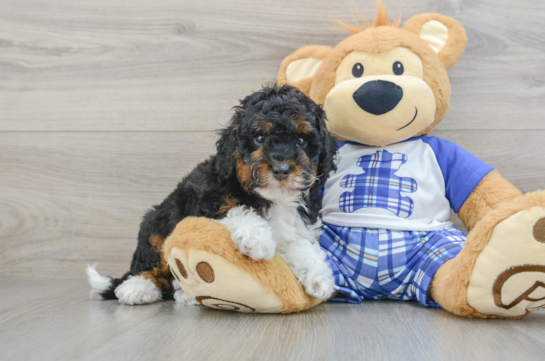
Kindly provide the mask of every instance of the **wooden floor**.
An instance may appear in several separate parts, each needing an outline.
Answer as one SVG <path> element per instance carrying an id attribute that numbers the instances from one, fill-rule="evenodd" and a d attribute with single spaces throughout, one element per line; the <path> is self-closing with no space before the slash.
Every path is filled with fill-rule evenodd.
<path id="1" fill-rule="evenodd" d="M 336 25 L 330 15 L 350 22 L 353 0 L 0 0 L 0 359 L 5 360 L 138 360 L 293 359 L 304 360 L 365 359 L 428 360 L 471 359 L 545 359 L 545 313 L 539 313 L 519 322 L 463 320 L 440 310 L 423 309 L 411 303 L 371 302 L 359 305 L 327 304 L 301 315 L 249 316 L 181 306 L 170 302 L 134 307 L 89 300 L 83 279 L 85 264 L 99 262 L 98 270 L 117 277 L 128 269 L 141 217 L 150 206 L 161 201 L 184 175 L 214 151 L 215 131 L 227 122 L 238 99 L 274 80 L 282 59 L 301 46 L 319 44 L 333 46 L 346 36 L 329 28 Z M 466 27 L 469 39 L 465 55 L 449 73 L 453 92 L 450 111 L 433 134 L 455 142 L 492 165 L 524 192 L 545 188 L 545 160 L 543 156 L 545 132 L 545 0 L 384 0 L 392 16 L 402 15 L 403 21 L 419 13 L 436 12 L 455 17 Z M 355 0 L 362 12 L 371 20 L 376 13 L 374 0 Z M 451 219 L 460 226 L 455 214 Z"/>
<path id="2" fill-rule="evenodd" d="M 414 303 L 393 301 L 365 302 L 359 305 L 343 304 L 325 304 L 305 313 L 288 315 L 249 315 L 209 309 L 201 306 L 183 306 L 170 301 L 142 306 L 126 306 L 113 301 L 89 300 L 87 285 L 81 280 L 0 280 L 0 360 L 12 361 L 85 360 L 145 361 L 184 360 L 196 361 L 205 360 L 400 360 L 436 361 L 459 360 L 543 360 L 545 352 L 545 312 L 538 312 L 520 321 L 484 320 L 468 320 L 451 315 L 440 309 L 426 309 Z"/>

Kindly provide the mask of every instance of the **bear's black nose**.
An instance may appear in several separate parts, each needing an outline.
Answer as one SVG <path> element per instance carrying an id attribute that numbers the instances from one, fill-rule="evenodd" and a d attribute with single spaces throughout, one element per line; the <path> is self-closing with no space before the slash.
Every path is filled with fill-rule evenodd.
<path id="1" fill-rule="evenodd" d="M 401 87 L 392 82 L 380 80 L 376 80 L 374 81 L 370 81 L 364 84 L 353 94 L 353 98 L 360 108 L 361 108 L 367 112 L 376 115 L 382 115 L 394 109 L 402 98 L 403 96 L 403 91 Z"/>
<path id="2" fill-rule="evenodd" d="M 285 163 L 276 163 L 271 167 L 274 178 L 275 178 L 280 181 L 287 178 L 288 177 L 291 170 L 290 168 L 291 168 L 289 164 Z"/>

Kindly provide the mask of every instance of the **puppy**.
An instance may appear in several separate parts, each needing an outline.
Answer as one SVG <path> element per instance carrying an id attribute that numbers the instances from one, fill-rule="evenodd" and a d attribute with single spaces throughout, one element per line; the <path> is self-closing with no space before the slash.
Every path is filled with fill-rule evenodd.
<path id="1" fill-rule="evenodd" d="M 325 261 L 325 256 L 317 241 L 320 226 L 319 211 L 321 203 L 319 191 L 331 172 L 335 170 L 336 142 L 326 129 L 324 110 L 293 86 L 274 86 L 263 89 L 245 98 L 234 110 L 234 115 L 227 127 L 220 132 L 220 139 L 216 142 L 217 154 L 197 166 L 160 205 L 154 206 L 143 218 L 138 236 L 138 243 L 129 271 L 120 279 L 101 276 L 92 265 L 86 269 L 93 293 L 98 293 L 105 299 L 116 299 L 125 304 L 141 304 L 174 298 L 178 301 L 191 303 L 172 276 L 161 252 L 163 242 L 183 218 L 195 216 L 212 218 L 225 225 L 231 233 L 233 241 L 242 253 L 256 260 L 271 259 L 276 251 L 284 259 L 309 294 L 319 298 L 328 298 L 334 290 L 331 272 Z"/>

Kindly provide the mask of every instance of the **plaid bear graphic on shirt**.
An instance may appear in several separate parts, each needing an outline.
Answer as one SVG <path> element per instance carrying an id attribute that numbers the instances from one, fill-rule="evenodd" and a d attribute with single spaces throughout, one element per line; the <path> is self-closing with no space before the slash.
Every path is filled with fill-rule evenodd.
<path id="1" fill-rule="evenodd" d="M 340 186 L 343 188 L 353 188 L 352 192 L 346 192 L 342 193 L 339 199 L 339 208 L 344 212 L 350 213 L 362 208 L 370 207 L 387 209 L 402 218 L 407 218 L 413 213 L 414 205 L 412 198 L 402 196 L 400 192 L 412 193 L 417 190 L 417 184 L 414 179 L 407 177 L 400 177 L 395 174 L 408 159 L 407 155 L 400 153 L 390 153 L 385 150 L 379 150 L 375 154 L 362 156 L 358 159 L 357 166 L 362 168 L 364 173 L 355 175 L 347 175 L 341 179 Z"/>

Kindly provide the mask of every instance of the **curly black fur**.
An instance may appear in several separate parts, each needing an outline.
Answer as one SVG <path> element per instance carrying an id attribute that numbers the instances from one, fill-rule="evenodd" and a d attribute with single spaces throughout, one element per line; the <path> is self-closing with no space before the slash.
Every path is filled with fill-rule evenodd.
<path id="1" fill-rule="evenodd" d="M 262 89 L 245 98 L 234 109 L 234 114 L 227 127 L 219 132 L 220 137 L 216 144 L 217 154 L 200 164 L 180 182 L 174 191 L 160 204 L 155 206 L 146 213 L 140 226 L 137 249 L 134 253 L 130 269 L 122 278 L 113 280 L 112 287 L 101 295 L 105 298 L 115 298 L 114 290 L 124 280 L 133 275 L 152 270 L 160 265 L 160 256 L 150 242 L 150 236 L 160 235 L 165 240 L 181 220 L 189 216 L 207 217 L 217 219 L 221 218 L 225 215 L 218 213 L 227 196 L 237 201 L 240 206 L 250 207 L 262 215 L 268 208 L 271 202 L 254 191 L 261 183 L 256 179 L 250 184 L 242 184 L 237 177 L 237 157 L 246 164 L 252 165 L 252 153 L 261 147 L 263 156 L 258 162 L 264 163 L 281 160 L 297 162 L 302 156 L 306 155 L 307 165 L 316 170 L 311 180 L 306 184 L 311 187 L 304 194 L 303 203 L 309 211 L 299 207 L 299 213 L 307 224 L 316 223 L 321 203 L 318 193 L 320 188 L 335 169 L 334 158 L 337 151 L 336 141 L 326 129 L 325 114 L 321 107 L 294 87 L 273 85 Z M 267 136 L 266 141 L 261 144 L 256 143 L 256 137 L 264 131 L 255 125 L 261 123 L 272 123 L 274 128 Z M 308 122 L 312 129 L 303 135 L 297 133 L 294 118 Z M 170 281 L 167 287 L 162 290 L 164 299 L 172 298 L 173 290 Z M 297 144 L 301 136 L 305 141 L 304 148 Z"/>

